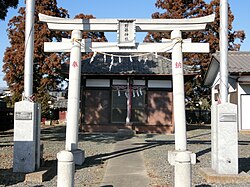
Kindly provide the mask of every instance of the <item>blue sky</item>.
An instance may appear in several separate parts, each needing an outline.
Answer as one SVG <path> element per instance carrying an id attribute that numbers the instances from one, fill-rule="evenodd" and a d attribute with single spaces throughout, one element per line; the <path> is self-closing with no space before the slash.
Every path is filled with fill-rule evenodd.
<path id="1" fill-rule="evenodd" d="M 81 13 L 94 15 L 97 18 L 151 18 L 151 14 L 158 11 L 161 12 L 161 10 L 157 9 L 154 5 L 157 0 L 128 0 L 124 1 L 112 0 L 57 0 L 58 5 L 68 10 L 71 17 L 74 17 L 74 15 Z M 228 0 L 230 6 L 235 18 L 233 25 L 233 30 L 244 30 L 246 34 L 246 38 L 243 44 L 242 43 L 241 51 L 250 51 L 250 38 L 247 36 L 250 35 L 250 13 L 249 9 L 250 5 L 250 0 Z M 7 28 L 8 20 L 17 14 L 18 9 L 10 9 L 6 18 L 5 21 L 0 21 L 0 36 L 1 40 L 0 47 L 0 69 L 2 69 L 2 62 L 5 49 L 9 44 L 6 30 Z M 0 87 L 7 85 L 2 79 L 4 75 L 1 70 L 0 75 Z M 141 42 L 145 34 L 144 32 L 139 35 L 137 33 L 137 40 Z M 116 37 L 115 33 L 107 36 L 110 41 L 114 41 Z M 25 6 L 24 0 L 20 0 L 20 6 Z"/>

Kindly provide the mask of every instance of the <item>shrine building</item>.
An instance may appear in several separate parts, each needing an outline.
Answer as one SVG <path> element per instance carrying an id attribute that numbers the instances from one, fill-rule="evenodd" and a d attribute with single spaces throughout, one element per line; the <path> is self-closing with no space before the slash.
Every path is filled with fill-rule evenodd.
<path id="1" fill-rule="evenodd" d="M 94 57 L 92 63 L 90 59 L 82 61 L 81 74 L 81 99 L 80 103 L 81 119 L 81 127 L 83 131 L 90 132 L 116 132 L 118 129 L 122 129 L 127 127 L 131 128 L 137 132 L 166 133 L 170 133 L 174 132 L 173 109 L 172 70 L 171 60 L 159 55 L 152 54 L 138 55 L 135 57 L 123 55 L 117 56 L 98 54 Z M 196 74 L 190 66 L 184 65 L 184 77 L 185 81 L 192 79 Z M 64 72 L 68 73 L 69 65 L 64 65 Z M 128 123 L 125 119 L 130 118 Z M 113 66 L 111 64 L 113 57 Z"/>

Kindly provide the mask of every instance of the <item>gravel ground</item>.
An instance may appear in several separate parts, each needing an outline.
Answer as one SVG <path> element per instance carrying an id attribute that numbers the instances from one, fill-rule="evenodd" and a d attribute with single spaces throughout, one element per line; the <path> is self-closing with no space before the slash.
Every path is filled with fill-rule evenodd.
<path id="1" fill-rule="evenodd" d="M 75 174 L 75 186 L 78 187 L 90 186 L 92 187 L 99 186 L 104 174 L 107 161 L 101 160 L 102 156 L 111 152 L 114 144 L 117 140 L 115 134 L 80 134 L 78 147 L 85 150 L 86 157 L 85 162 L 83 166 L 77 166 Z M 49 180 L 44 182 L 41 184 L 35 184 L 27 182 L 23 182 L 26 175 L 19 173 L 12 173 L 13 151 L 13 130 L 5 132 L 0 132 L 0 186 L 39 186 L 51 187 L 56 186 L 56 169 L 54 173 Z M 63 150 L 65 145 L 65 126 L 49 127 L 42 127 L 41 142 L 44 146 L 43 157 L 44 161 L 44 165 L 56 168 L 56 156 L 57 152 Z"/>
<path id="2" fill-rule="evenodd" d="M 149 176 L 151 177 L 151 186 L 159 186 L 163 187 L 168 186 L 173 186 L 174 178 L 174 167 L 169 164 L 167 160 L 167 154 L 168 150 L 174 150 L 174 135 L 142 135 L 141 139 L 150 144 L 155 146 L 143 152 L 145 161 Z M 192 186 L 199 187 L 246 187 L 250 187 L 250 184 L 245 183 L 239 184 L 228 184 L 224 185 L 218 184 L 209 184 L 204 180 L 200 174 L 199 168 L 204 168 L 206 167 L 211 168 L 211 131 L 209 127 L 205 127 L 197 129 L 187 131 L 188 139 L 188 148 L 191 152 L 196 153 L 197 161 L 196 165 L 192 165 Z M 240 172 L 245 172 L 250 175 L 250 135 L 239 134 L 239 168 Z"/>
<path id="3" fill-rule="evenodd" d="M 100 186 L 105 170 L 106 165 L 109 157 L 112 157 L 113 144 L 118 141 L 122 141 L 122 139 L 118 139 L 115 134 L 86 134 L 80 133 L 79 138 L 79 148 L 84 149 L 86 156 L 86 160 L 83 166 L 77 166 L 75 176 L 75 186 L 78 187 L 95 187 Z M 169 164 L 167 160 L 168 150 L 174 150 L 174 135 L 146 134 L 139 134 L 132 139 L 138 146 L 143 153 L 146 168 L 151 181 L 151 186 L 156 187 L 162 187 L 173 186 L 174 176 L 174 167 Z M 193 130 L 188 130 L 188 149 L 194 153 L 196 153 L 197 159 L 197 163 L 192 166 L 192 178 L 193 186 L 200 187 L 214 187 L 216 186 L 221 187 L 225 186 L 230 187 L 234 187 L 238 186 L 243 187 L 250 187 L 250 184 L 229 184 L 225 185 L 213 184 L 207 184 L 199 173 L 199 168 L 211 167 L 211 153 L 210 128 L 206 126 L 201 128 L 197 128 Z M 0 132 L 0 186 L 41 186 L 49 187 L 56 186 L 56 170 L 49 180 L 39 184 L 24 182 L 25 175 L 20 173 L 12 173 L 13 151 L 13 130 L 2 132 Z M 64 149 L 65 143 L 65 126 L 42 127 L 41 141 L 44 146 L 43 157 L 45 166 L 52 166 L 56 169 L 56 153 Z M 250 175 L 250 135 L 239 134 L 239 166 L 240 172 L 246 172 Z"/>

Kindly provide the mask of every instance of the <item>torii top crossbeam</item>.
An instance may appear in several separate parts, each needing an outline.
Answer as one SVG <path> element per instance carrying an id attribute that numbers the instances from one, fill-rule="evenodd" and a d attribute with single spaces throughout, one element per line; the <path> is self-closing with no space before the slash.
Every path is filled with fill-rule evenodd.
<path id="1" fill-rule="evenodd" d="M 123 53 L 135 53 L 152 52 L 153 49 L 155 53 L 156 52 L 172 52 L 173 41 L 164 39 L 161 43 L 139 43 L 141 44 L 135 42 L 135 32 L 157 32 L 178 30 L 181 31 L 186 31 L 205 30 L 206 24 L 211 22 L 215 19 L 215 14 L 207 16 L 198 18 L 182 19 L 73 19 L 61 18 L 49 16 L 43 14 L 39 14 L 39 20 L 48 24 L 49 29 L 62 31 L 63 30 L 77 30 L 89 32 L 99 31 L 104 32 L 117 32 L 118 36 L 118 42 L 93 42 L 89 39 L 81 39 L 81 52 L 85 52 L 102 51 L 116 53 L 118 52 Z M 72 40 L 64 38 L 62 42 L 45 42 L 45 46 L 44 48 L 46 52 L 70 52 L 71 48 L 71 44 Z M 203 53 L 209 52 L 209 43 L 191 43 L 191 40 L 183 40 L 182 52 L 196 52 Z"/>
<path id="2" fill-rule="evenodd" d="M 117 30 L 117 25 L 119 20 L 134 20 L 136 27 L 136 32 L 145 32 L 166 31 L 179 30 L 184 31 L 188 31 L 201 30 L 205 29 L 207 23 L 214 21 L 215 16 L 214 14 L 207 16 L 197 18 L 183 19 L 126 19 L 73 19 L 61 18 L 49 16 L 43 14 L 39 14 L 39 20 L 48 24 L 49 29 L 56 30 L 80 30 L 89 31 L 116 32 Z"/>

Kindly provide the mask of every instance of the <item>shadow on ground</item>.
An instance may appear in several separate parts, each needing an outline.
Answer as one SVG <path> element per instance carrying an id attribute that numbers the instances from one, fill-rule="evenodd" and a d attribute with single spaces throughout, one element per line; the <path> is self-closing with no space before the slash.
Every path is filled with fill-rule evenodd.
<path id="1" fill-rule="evenodd" d="M 211 129 L 211 126 L 210 125 L 206 125 L 194 124 L 188 124 L 187 127 L 187 131 L 190 131 L 200 129 Z"/>
<path id="2" fill-rule="evenodd" d="M 250 172 L 250 157 L 246 158 L 239 158 L 239 172 L 246 172 L 246 174 L 249 170 Z"/>
<path id="3" fill-rule="evenodd" d="M 103 143 L 114 143 L 118 141 L 123 141 L 123 140 L 132 138 L 134 136 L 129 135 L 120 137 L 117 133 L 86 133 L 80 132 L 78 136 L 78 141 L 80 142 L 85 141 L 89 141 Z M 54 127 L 50 127 L 41 129 L 41 140 L 46 141 L 65 141 L 66 137 L 66 126 L 52 126 Z"/>
<path id="4" fill-rule="evenodd" d="M 84 164 L 81 166 L 77 166 L 77 169 L 79 169 L 87 167 L 91 167 L 97 165 L 104 164 L 104 161 L 106 161 L 113 158 L 121 156 L 128 154 L 131 154 L 136 152 L 140 152 L 145 150 L 150 149 L 154 147 L 162 145 L 161 143 L 148 143 L 144 144 L 138 144 L 139 146 L 135 147 L 128 148 L 119 150 L 118 151 L 114 151 L 109 153 L 100 154 L 91 156 L 90 157 L 86 157 L 85 160 Z M 133 144 L 133 145 L 137 145 L 137 144 Z"/>
<path id="5" fill-rule="evenodd" d="M 23 173 L 14 173 L 12 168 L 8 169 L 0 169 L 0 185 L 4 185 L 5 186 L 17 184 L 17 183 L 22 182 L 25 180 L 25 174 Z"/>
<path id="6" fill-rule="evenodd" d="M 25 181 L 25 177 L 26 173 L 14 172 L 13 173 L 13 168 L 9 168 L 11 169 L 0 169 L 0 185 L 6 186 L 15 185 L 19 183 L 21 183 Z M 57 161 L 55 160 L 49 160 L 51 161 L 47 161 L 43 162 L 43 163 L 38 171 L 45 170 L 43 169 L 47 169 L 49 170 L 49 174 L 45 181 L 49 181 L 54 178 L 57 174 Z M 40 186 L 42 187 L 44 185 L 37 185 L 34 187 L 38 187 Z"/>

